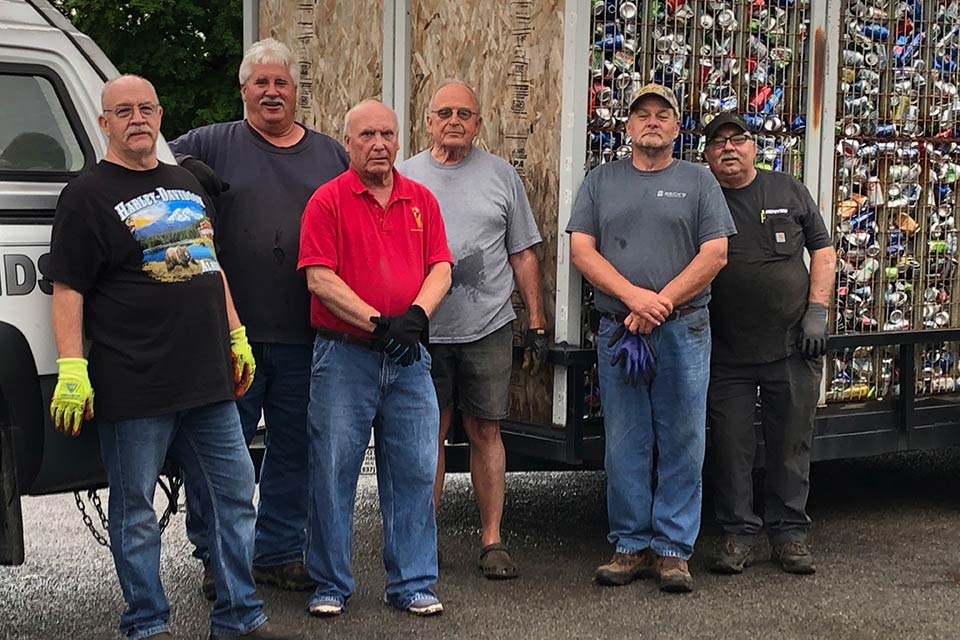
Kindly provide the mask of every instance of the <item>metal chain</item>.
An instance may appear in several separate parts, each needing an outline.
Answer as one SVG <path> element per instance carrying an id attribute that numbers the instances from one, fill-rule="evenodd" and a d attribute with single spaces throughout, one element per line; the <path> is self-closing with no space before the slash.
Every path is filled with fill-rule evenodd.
<path id="1" fill-rule="evenodd" d="M 79 491 L 74 491 L 74 495 L 77 506 L 81 514 L 83 522 L 86 526 L 96 541 L 101 545 L 110 549 L 110 545 L 106 538 L 96 529 L 89 515 L 87 514 L 84 503 Z M 95 495 L 95 491 L 90 491 L 88 494 Z"/>
<path id="2" fill-rule="evenodd" d="M 162 491 L 167 497 L 167 505 L 162 515 L 158 521 L 159 530 L 162 534 L 169 524 L 171 516 L 178 512 L 178 503 L 179 493 L 183 483 L 182 479 L 177 476 L 168 476 L 169 487 L 162 478 L 158 478 L 158 483 Z M 83 522 L 99 545 L 110 548 L 110 544 L 106 537 L 97 529 L 86 509 L 84 501 L 79 491 L 75 491 L 74 496 L 77 507 L 81 514 Z M 103 530 L 108 533 L 108 519 L 97 491 L 94 489 L 87 492 L 87 497 L 98 515 Z"/>

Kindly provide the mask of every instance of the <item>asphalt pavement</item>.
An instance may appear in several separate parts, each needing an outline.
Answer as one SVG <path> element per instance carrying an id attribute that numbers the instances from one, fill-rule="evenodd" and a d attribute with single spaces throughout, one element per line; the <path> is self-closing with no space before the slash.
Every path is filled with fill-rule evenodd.
<path id="1" fill-rule="evenodd" d="M 381 604 L 384 576 L 379 549 L 382 537 L 374 478 L 364 475 L 359 491 L 353 566 L 359 587 L 342 617 L 326 620 L 308 618 L 304 610 L 307 594 L 262 589 L 268 615 L 276 621 L 299 628 L 306 638 L 369 639 L 418 638 L 514 638 L 524 640 L 579 638 L 713 638 L 954 640 L 960 637 L 960 449 L 937 452 L 815 464 L 809 510 L 814 520 L 811 540 L 820 570 L 810 577 L 785 575 L 769 562 L 762 562 L 738 577 L 711 576 L 707 571 L 709 557 L 719 544 L 719 532 L 710 515 L 710 485 L 706 483 L 704 527 L 691 566 L 697 585 L 690 595 L 661 594 L 651 580 L 617 588 L 596 586 L 592 570 L 613 552 L 606 541 L 604 476 L 601 472 L 510 473 L 504 532 L 522 571 L 520 579 L 501 583 L 485 581 L 473 566 L 478 540 L 478 517 L 467 475 L 451 475 L 439 517 L 439 544 L 443 558 L 437 590 L 447 609 L 442 617 L 420 620 Z M 118 639 L 115 628 L 123 603 L 110 555 L 86 532 L 71 495 L 24 499 L 27 562 L 22 567 L 0 567 L 0 639 Z M 206 639 L 208 605 L 200 593 L 201 564 L 191 558 L 181 515 L 176 515 L 163 539 L 162 576 L 172 609 L 171 622 L 176 638 Z"/>

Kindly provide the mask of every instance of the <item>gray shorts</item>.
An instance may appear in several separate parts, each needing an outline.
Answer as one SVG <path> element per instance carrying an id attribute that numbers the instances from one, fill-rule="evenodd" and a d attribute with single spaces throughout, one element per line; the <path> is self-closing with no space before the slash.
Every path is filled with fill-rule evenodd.
<path id="1" fill-rule="evenodd" d="M 453 406 L 455 397 L 460 411 L 474 417 L 487 420 L 502 420 L 508 416 L 509 396 L 509 386 L 512 364 L 513 337 L 512 324 L 508 324 L 475 342 L 456 344 L 430 344 L 429 349 L 432 359 L 431 374 L 437 394 L 440 410 Z"/>

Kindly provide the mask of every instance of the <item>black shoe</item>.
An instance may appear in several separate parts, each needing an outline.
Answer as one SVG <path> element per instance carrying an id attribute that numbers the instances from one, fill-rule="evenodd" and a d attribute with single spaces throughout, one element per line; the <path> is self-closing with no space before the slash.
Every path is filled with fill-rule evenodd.
<path id="1" fill-rule="evenodd" d="M 236 636 L 223 636 L 211 633 L 209 637 L 210 640 L 234 640 L 238 639 L 259 640 L 301 640 L 302 636 L 297 632 L 291 631 L 266 621 L 265 623 L 244 635 Z"/>
<path id="2" fill-rule="evenodd" d="M 720 574 L 729 575 L 741 574 L 745 568 L 751 565 L 753 561 L 753 545 L 738 543 L 730 537 L 723 541 L 721 549 L 713 564 L 710 569 L 711 572 Z"/>
<path id="3" fill-rule="evenodd" d="M 779 564 L 782 570 L 788 573 L 806 575 L 814 574 L 817 570 L 811 553 L 807 545 L 802 542 L 793 541 L 774 545 L 771 556 L 771 560 Z"/>
<path id="4" fill-rule="evenodd" d="M 212 571 L 210 560 L 208 559 L 203 561 L 203 575 L 201 588 L 206 599 L 212 602 L 216 600 L 216 588 Z"/>
<path id="5" fill-rule="evenodd" d="M 302 560 L 279 565 L 265 566 L 253 565 L 252 574 L 254 579 L 258 585 L 270 585 L 284 590 L 299 591 L 312 590 L 316 588 L 317 584 L 309 575 Z"/>

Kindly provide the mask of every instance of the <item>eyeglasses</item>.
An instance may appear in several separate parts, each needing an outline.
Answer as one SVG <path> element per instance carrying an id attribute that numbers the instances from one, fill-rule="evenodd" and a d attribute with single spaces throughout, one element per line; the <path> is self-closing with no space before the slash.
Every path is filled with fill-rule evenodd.
<path id="1" fill-rule="evenodd" d="M 460 107 L 462 108 L 453 109 L 449 107 L 443 107 L 436 110 L 432 110 L 431 113 L 435 113 L 443 120 L 450 119 L 455 111 L 459 120 L 469 120 L 475 115 L 479 116 L 480 115 L 478 111 L 473 111 L 467 108 Z"/>
<path id="2" fill-rule="evenodd" d="M 103 109 L 103 112 L 108 113 L 112 112 L 118 119 L 124 120 L 130 118 L 136 109 L 144 118 L 149 118 L 156 114 L 159 104 L 144 103 L 139 105 L 123 105 L 110 109 Z"/>
<path id="3" fill-rule="evenodd" d="M 705 143 L 709 146 L 718 149 L 725 147 L 727 140 L 735 147 L 739 147 L 743 145 L 748 141 L 752 139 L 751 136 L 744 134 L 738 134 L 726 137 L 718 136 Z"/>

